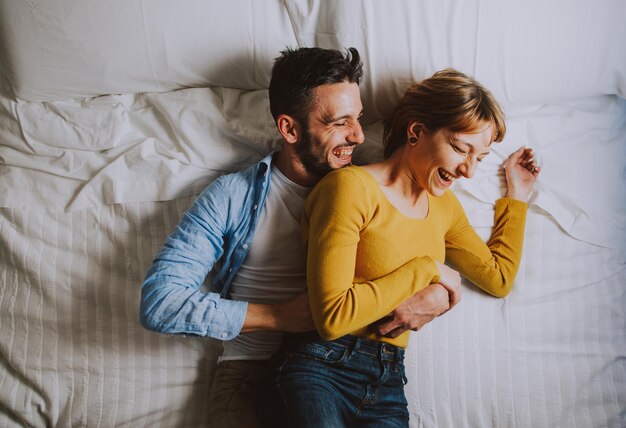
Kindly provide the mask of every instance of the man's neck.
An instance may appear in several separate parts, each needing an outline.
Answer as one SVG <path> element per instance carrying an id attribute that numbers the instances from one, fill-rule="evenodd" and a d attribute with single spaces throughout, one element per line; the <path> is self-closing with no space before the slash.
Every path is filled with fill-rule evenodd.
<path id="1" fill-rule="evenodd" d="M 286 178 L 299 185 L 305 187 L 313 187 L 319 180 L 319 178 L 308 172 L 295 153 L 287 148 L 283 148 L 275 155 L 274 164 Z"/>

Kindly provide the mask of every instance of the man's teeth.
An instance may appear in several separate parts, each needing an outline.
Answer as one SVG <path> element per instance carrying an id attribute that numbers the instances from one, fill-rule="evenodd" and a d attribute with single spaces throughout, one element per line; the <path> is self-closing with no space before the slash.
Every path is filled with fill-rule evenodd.
<path id="1" fill-rule="evenodd" d="M 447 181 L 451 181 L 454 180 L 454 177 L 446 171 L 440 168 L 439 170 L 439 174 L 443 179 Z"/>
<path id="2" fill-rule="evenodd" d="M 332 153 L 336 156 L 340 158 L 347 158 L 351 156 L 353 151 L 353 147 L 341 147 L 333 150 Z"/>

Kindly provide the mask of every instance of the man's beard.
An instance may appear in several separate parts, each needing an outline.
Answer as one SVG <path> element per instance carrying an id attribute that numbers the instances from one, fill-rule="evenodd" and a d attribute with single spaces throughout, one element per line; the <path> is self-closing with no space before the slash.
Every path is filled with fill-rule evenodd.
<path id="1" fill-rule="evenodd" d="M 300 161 L 308 173 L 309 173 L 320 179 L 333 170 L 332 166 L 328 162 L 326 158 L 317 154 L 313 150 L 313 145 L 311 142 L 311 138 L 307 128 L 302 134 L 302 139 L 296 144 L 295 149 Z"/>

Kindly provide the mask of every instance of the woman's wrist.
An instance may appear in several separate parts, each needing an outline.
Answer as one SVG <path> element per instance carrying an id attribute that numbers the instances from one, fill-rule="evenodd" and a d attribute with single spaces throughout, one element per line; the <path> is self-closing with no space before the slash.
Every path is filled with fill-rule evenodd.
<path id="1" fill-rule="evenodd" d="M 514 189 L 508 189 L 506 194 L 505 197 L 511 199 L 517 200 L 525 203 L 528 202 L 529 196 L 530 196 L 530 192 L 522 191 L 517 191 Z"/>

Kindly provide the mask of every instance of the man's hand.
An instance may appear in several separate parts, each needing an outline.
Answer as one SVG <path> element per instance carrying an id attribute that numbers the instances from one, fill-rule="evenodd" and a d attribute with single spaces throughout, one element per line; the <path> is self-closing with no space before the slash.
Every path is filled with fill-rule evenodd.
<path id="1" fill-rule="evenodd" d="M 242 329 L 242 333 L 266 330 L 292 332 L 301 332 L 310 331 L 315 329 L 311 316 L 308 301 L 307 293 L 303 292 L 294 298 L 285 302 L 273 304 L 259 304 L 249 303 L 245 321 Z"/>
<path id="2" fill-rule="evenodd" d="M 400 305 L 388 316 L 370 325 L 370 329 L 380 336 L 394 338 L 408 330 L 417 330 L 438 316 L 446 312 L 450 308 L 451 300 L 447 290 L 442 284 L 434 283 L 415 294 Z"/>

